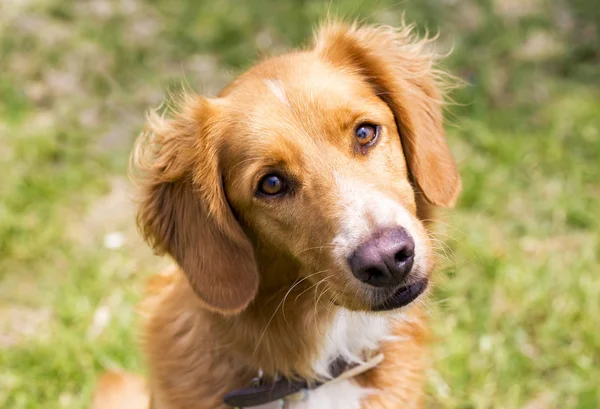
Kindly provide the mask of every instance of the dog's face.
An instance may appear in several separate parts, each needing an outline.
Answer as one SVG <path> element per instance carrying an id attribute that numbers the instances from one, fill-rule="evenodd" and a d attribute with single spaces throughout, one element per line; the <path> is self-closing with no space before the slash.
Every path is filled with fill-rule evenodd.
<path id="1" fill-rule="evenodd" d="M 269 277 L 260 277 L 276 288 L 280 281 L 303 279 L 312 284 L 321 282 L 338 304 L 357 309 L 392 308 L 410 302 L 408 297 L 392 297 L 401 287 L 424 282 L 430 264 L 427 234 L 416 216 L 415 200 L 394 116 L 387 104 L 377 96 L 372 87 L 357 75 L 328 65 L 309 53 L 269 61 L 246 74 L 224 98 L 228 101 L 220 113 L 231 122 L 224 132 L 232 138 L 224 138 L 223 171 L 227 198 L 254 244 L 298 263 L 299 277 Z"/>
<path id="2" fill-rule="evenodd" d="M 374 29 L 337 27 L 326 28 L 318 37 L 314 50 L 269 59 L 238 78 L 217 99 L 188 99 L 180 116 L 170 122 L 154 120 L 153 131 L 160 143 L 150 170 L 139 221 L 156 248 L 170 253 L 186 273 L 194 289 L 207 306 L 226 312 L 240 311 L 254 298 L 258 286 L 276 290 L 302 281 L 328 289 L 322 294 L 334 303 L 355 310 L 385 310 L 405 306 L 425 290 L 432 262 L 428 234 L 419 217 L 415 189 L 434 205 L 452 205 L 460 187 L 458 175 L 444 139 L 441 118 L 439 94 L 429 69 L 430 60 L 412 43 L 402 47 L 400 33 Z"/>

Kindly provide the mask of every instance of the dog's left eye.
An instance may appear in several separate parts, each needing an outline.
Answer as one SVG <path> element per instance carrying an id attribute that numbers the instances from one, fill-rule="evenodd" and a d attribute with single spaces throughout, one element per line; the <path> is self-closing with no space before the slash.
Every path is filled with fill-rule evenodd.
<path id="1" fill-rule="evenodd" d="M 355 134 L 358 144 L 362 146 L 370 146 L 374 144 L 379 134 L 380 127 L 376 125 L 367 123 L 363 123 L 356 127 Z"/>
<path id="2" fill-rule="evenodd" d="M 286 187 L 285 182 L 282 177 L 274 174 L 270 174 L 263 177 L 260 181 L 258 185 L 258 192 L 264 195 L 269 196 L 274 196 L 283 193 Z"/>

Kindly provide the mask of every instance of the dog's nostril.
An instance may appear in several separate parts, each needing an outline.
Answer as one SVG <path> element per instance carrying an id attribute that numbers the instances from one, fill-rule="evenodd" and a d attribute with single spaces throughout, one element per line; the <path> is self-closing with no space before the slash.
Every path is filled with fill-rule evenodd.
<path id="1" fill-rule="evenodd" d="M 395 253 L 394 258 L 395 264 L 399 264 L 403 263 L 411 258 L 414 254 L 410 249 L 406 248 L 405 248 Z"/>
<path id="2" fill-rule="evenodd" d="M 381 278 L 384 274 L 382 271 L 376 268 L 369 268 L 364 271 L 367 280 L 365 281 L 369 282 L 373 282 L 373 280 L 376 280 Z"/>

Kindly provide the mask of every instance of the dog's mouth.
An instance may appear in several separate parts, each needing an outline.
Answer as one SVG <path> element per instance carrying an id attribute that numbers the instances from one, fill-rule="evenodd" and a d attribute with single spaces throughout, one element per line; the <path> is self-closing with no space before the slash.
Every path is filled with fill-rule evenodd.
<path id="1" fill-rule="evenodd" d="M 403 286 L 399 288 L 383 302 L 374 306 L 371 310 L 375 311 L 387 311 L 403 307 L 411 303 L 424 292 L 428 285 L 428 278 L 424 278 L 410 285 Z"/>

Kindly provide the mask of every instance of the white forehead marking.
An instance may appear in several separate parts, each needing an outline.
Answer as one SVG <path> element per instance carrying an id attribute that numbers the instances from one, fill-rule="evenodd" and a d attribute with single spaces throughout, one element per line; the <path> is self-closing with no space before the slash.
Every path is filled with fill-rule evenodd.
<path id="1" fill-rule="evenodd" d="M 279 80 L 265 80 L 265 82 L 270 91 L 282 102 L 287 105 L 289 105 L 289 101 L 287 99 L 283 85 L 283 83 Z"/>

